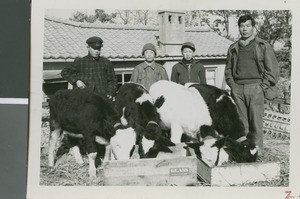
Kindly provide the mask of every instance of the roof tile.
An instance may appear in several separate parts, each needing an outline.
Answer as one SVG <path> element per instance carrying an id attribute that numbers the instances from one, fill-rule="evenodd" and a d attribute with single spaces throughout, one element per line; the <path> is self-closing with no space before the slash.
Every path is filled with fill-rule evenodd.
<path id="1" fill-rule="evenodd" d="M 96 24 L 85 24 L 70 22 L 64 22 L 60 20 L 56 20 L 45 18 L 44 45 L 44 59 L 48 60 L 51 59 L 73 59 L 82 56 L 86 54 L 86 46 L 85 42 L 88 37 L 96 35 L 100 36 L 104 42 L 104 46 L 102 52 L 103 56 L 113 59 L 120 58 L 137 58 L 142 57 L 141 53 L 142 47 L 145 43 L 152 43 L 157 45 L 156 36 L 159 31 L 158 27 L 125 26 L 118 25 Z M 185 35 L 185 41 L 191 41 L 195 43 L 196 49 L 195 56 L 204 57 L 225 57 L 229 46 L 232 42 L 225 38 L 220 36 L 216 33 L 208 30 L 203 30 L 195 28 L 191 29 L 187 28 Z M 161 52 L 157 46 L 158 57 L 167 57 L 167 55 Z"/>

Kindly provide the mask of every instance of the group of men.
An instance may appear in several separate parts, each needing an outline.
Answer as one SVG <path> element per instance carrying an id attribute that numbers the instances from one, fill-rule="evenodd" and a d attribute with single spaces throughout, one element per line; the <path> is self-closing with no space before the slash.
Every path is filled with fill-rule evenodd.
<path id="1" fill-rule="evenodd" d="M 241 38 L 230 46 L 228 50 L 227 59 L 225 70 L 225 79 L 227 84 L 231 89 L 231 94 L 237 106 L 238 112 L 247 132 L 253 137 L 260 153 L 263 148 L 263 127 L 264 101 L 266 92 L 277 83 L 279 76 L 279 67 L 273 49 L 270 44 L 256 36 L 255 35 L 255 20 L 249 15 L 244 15 L 239 18 L 238 25 Z M 75 59 L 72 65 L 63 69 L 60 75 L 76 88 L 89 90 L 95 93 L 106 95 L 109 99 L 113 99 L 117 89 L 117 84 L 113 66 L 108 59 L 100 56 L 103 44 L 103 40 L 99 37 L 94 36 L 86 40 L 89 55 L 84 57 Z M 192 42 L 187 42 L 182 45 L 181 50 L 183 59 L 173 66 L 170 80 L 177 83 L 184 84 L 188 82 L 206 84 L 205 68 L 199 61 L 194 59 L 193 56 L 196 49 Z M 132 74 L 130 81 L 141 84 L 148 90 L 152 84 L 160 80 L 169 80 L 167 73 L 163 66 L 155 62 L 155 57 L 157 53 L 155 46 L 150 43 L 144 45 L 142 51 L 145 61 L 135 67 Z"/>

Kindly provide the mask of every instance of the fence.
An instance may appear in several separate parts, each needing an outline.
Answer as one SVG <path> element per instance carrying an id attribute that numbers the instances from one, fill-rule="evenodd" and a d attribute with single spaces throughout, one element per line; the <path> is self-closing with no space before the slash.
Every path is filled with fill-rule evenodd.
<path id="1" fill-rule="evenodd" d="M 265 104 L 265 111 L 263 121 L 264 133 L 278 139 L 289 139 L 290 137 L 290 105 L 289 98 L 284 98 L 286 99 L 276 99 L 272 101 L 266 101 Z"/>

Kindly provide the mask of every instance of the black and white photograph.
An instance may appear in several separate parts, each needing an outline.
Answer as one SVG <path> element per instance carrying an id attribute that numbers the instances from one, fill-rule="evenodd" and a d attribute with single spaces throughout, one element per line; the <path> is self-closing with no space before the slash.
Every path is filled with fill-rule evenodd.
<path id="1" fill-rule="evenodd" d="M 62 193 L 65 198 L 73 198 L 69 193 L 84 199 L 86 191 L 92 199 L 96 193 L 105 191 L 105 198 L 135 197 L 140 198 L 162 197 L 165 189 L 171 199 L 185 197 L 188 191 L 192 198 L 198 198 L 202 191 L 206 198 L 217 198 L 224 193 L 225 198 L 250 198 L 253 191 L 260 190 L 260 197 L 275 198 L 300 198 L 300 191 L 294 188 L 297 171 L 293 165 L 297 159 L 293 158 L 295 143 L 291 140 L 296 137 L 292 113 L 297 112 L 293 100 L 297 77 L 293 75 L 295 70 L 295 37 L 297 16 L 291 6 L 250 7 L 224 6 L 204 6 L 195 0 L 194 4 L 170 6 L 156 2 L 156 6 L 134 5 L 120 6 L 102 6 L 98 3 L 94 6 L 81 6 L 78 1 L 71 7 L 39 3 L 33 4 L 32 17 L 32 46 L 30 110 L 30 129 L 27 198 L 51 198 L 49 193 Z M 227 195 L 229 189 L 240 196 Z"/>

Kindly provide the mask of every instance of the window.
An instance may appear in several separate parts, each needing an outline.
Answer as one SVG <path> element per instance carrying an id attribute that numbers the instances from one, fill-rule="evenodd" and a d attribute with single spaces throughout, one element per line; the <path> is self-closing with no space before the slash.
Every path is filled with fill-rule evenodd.
<path id="1" fill-rule="evenodd" d="M 212 68 L 207 68 L 206 71 L 206 76 L 207 84 L 211 85 L 216 86 L 216 67 Z"/>
<path id="2" fill-rule="evenodd" d="M 118 86 L 117 84 L 117 89 L 119 89 L 124 83 L 129 82 L 131 77 L 133 68 L 117 68 L 116 67 L 115 72 L 117 79 L 117 80 Z"/>
<path id="3" fill-rule="evenodd" d="M 169 15 L 168 18 L 169 23 L 171 24 L 172 22 L 172 15 Z"/>

